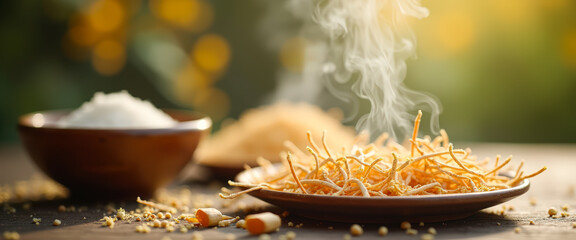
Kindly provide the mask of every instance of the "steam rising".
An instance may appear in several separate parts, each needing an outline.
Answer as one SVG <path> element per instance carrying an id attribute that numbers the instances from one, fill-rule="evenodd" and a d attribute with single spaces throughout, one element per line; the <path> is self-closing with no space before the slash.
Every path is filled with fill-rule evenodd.
<path id="1" fill-rule="evenodd" d="M 428 9 L 421 7 L 420 0 L 291 0 L 287 6 L 296 17 L 303 21 L 301 33 L 308 41 L 300 87 L 307 89 L 318 89 L 310 84 L 322 85 L 336 97 L 347 103 L 348 113 L 352 115 L 359 114 L 359 100 L 368 101 L 370 105 L 370 111 L 358 119 L 355 127 L 358 132 L 366 130 L 374 137 L 386 132 L 396 139 L 405 137 L 411 131 L 414 118 L 418 109 L 431 112 L 431 129 L 437 129 L 440 107 L 431 96 L 409 89 L 403 84 L 406 74 L 406 60 L 414 55 L 415 45 L 415 38 L 409 26 L 409 18 L 425 18 L 428 14 Z M 286 86 L 285 82 L 279 86 Z"/>

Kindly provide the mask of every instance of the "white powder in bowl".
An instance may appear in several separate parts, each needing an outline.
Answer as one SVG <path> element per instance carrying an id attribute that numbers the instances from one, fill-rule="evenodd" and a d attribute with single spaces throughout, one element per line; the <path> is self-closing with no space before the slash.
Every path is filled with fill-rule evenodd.
<path id="1" fill-rule="evenodd" d="M 85 102 L 82 106 L 61 119 L 56 123 L 59 127 L 70 128 L 161 128 L 174 126 L 177 122 L 168 115 L 155 107 L 148 101 L 144 101 L 133 97 L 126 91 L 122 91 L 114 93 L 106 94 L 100 92 L 95 93 L 90 102 Z"/>

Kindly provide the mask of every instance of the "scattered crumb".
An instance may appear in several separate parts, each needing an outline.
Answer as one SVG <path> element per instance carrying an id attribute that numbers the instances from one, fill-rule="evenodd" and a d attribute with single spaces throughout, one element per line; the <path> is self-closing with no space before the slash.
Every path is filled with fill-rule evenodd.
<path id="1" fill-rule="evenodd" d="M 421 236 L 421 240 L 434 240 L 434 236 L 433 234 L 425 233 L 427 234 L 422 234 Z"/>
<path id="2" fill-rule="evenodd" d="M 561 214 L 561 217 L 568 217 L 571 215 L 569 213 L 562 211 L 564 212 L 561 212 L 560 216 Z"/>
<path id="3" fill-rule="evenodd" d="M 290 222 L 287 223 L 288 228 L 289 227 L 293 227 L 294 225 L 294 223 L 290 221 Z"/>
<path id="4" fill-rule="evenodd" d="M 114 228 L 115 223 L 115 219 L 117 218 L 114 218 L 106 216 L 103 220 L 105 221 L 103 222 L 102 226 L 106 226 L 110 228 L 110 229 Z"/>
<path id="5" fill-rule="evenodd" d="M 496 223 L 497 226 L 501 226 L 501 223 L 499 222 Z"/>
<path id="6" fill-rule="evenodd" d="M 245 221 L 246 220 L 242 219 L 238 221 L 237 221 L 235 225 L 237 228 L 245 228 Z"/>
<path id="7" fill-rule="evenodd" d="M 171 225 L 168 221 L 164 220 L 162 221 L 161 222 L 161 226 L 162 228 L 166 228 L 167 226 Z"/>
<path id="8" fill-rule="evenodd" d="M 34 218 L 32 219 L 34 224 L 39 225 L 41 221 L 41 218 Z"/>
<path id="9" fill-rule="evenodd" d="M 434 227 L 430 227 L 429 229 L 428 227 L 428 233 L 434 235 L 438 234 L 437 233 L 437 231 Z"/>
<path id="10" fill-rule="evenodd" d="M 265 234 L 261 234 L 258 239 L 261 240 L 271 240 L 271 236 L 269 234 L 263 233 Z"/>
<path id="11" fill-rule="evenodd" d="M 61 225 L 61 221 L 62 220 L 56 219 L 54 220 L 52 225 L 55 226 L 60 226 Z"/>
<path id="12" fill-rule="evenodd" d="M 188 232 L 188 228 L 187 228 L 183 226 L 181 227 L 180 227 L 179 231 L 183 233 L 184 233 Z"/>
<path id="13" fill-rule="evenodd" d="M 552 207 L 550 209 L 549 207 L 548 213 L 550 217 L 554 216 L 558 213 L 556 209 L 557 208 Z"/>
<path id="14" fill-rule="evenodd" d="M 356 224 L 352 224 L 354 225 L 351 225 L 350 230 L 351 235 L 355 236 L 359 236 L 363 234 L 363 229 L 360 225 Z"/>
<path id="15" fill-rule="evenodd" d="M 120 220 L 121 220 L 125 219 L 126 215 L 126 213 L 124 209 L 123 208 L 119 208 L 117 211 L 116 217 Z"/>
<path id="16" fill-rule="evenodd" d="M 154 220 L 152 224 L 152 225 L 154 228 L 158 228 L 161 227 L 161 222 L 158 220 Z"/>
<path id="17" fill-rule="evenodd" d="M 9 231 L 5 231 L 3 234 L 4 239 L 7 240 L 19 240 L 20 238 L 20 237 L 19 233 L 14 231 L 15 232 Z"/>
<path id="18" fill-rule="evenodd" d="M 576 228 L 576 222 L 572 222 L 572 227 L 575 228 Z"/>
<path id="19" fill-rule="evenodd" d="M 537 200 L 536 199 L 532 197 L 532 198 L 529 199 L 529 202 L 531 206 L 536 206 L 537 204 Z"/>
<path id="20" fill-rule="evenodd" d="M 421 227 L 425 225 L 425 223 L 424 222 L 420 222 L 419 225 Z"/>
<path id="21" fill-rule="evenodd" d="M 192 240 L 202 240 L 204 239 L 202 234 L 200 232 L 196 231 L 192 233 Z"/>
<path id="22" fill-rule="evenodd" d="M 406 232 L 407 235 L 416 235 L 418 234 L 418 230 L 416 229 L 410 229 L 412 228 L 406 230 Z"/>
<path id="23" fill-rule="evenodd" d="M 287 240 L 294 240 L 296 237 L 296 233 L 292 231 L 288 231 L 285 235 Z"/>
<path id="24" fill-rule="evenodd" d="M 136 232 L 141 233 L 150 233 L 151 231 L 150 227 L 144 224 L 143 224 L 136 226 Z"/>
<path id="25" fill-rule="evenodd" d="M 411 228 L 411 226 L 410 222 L 404 221 L 403 221 L 400 226 L 402 228 L 400 229 L 406 230 Z"/>
<path id="26" fill-rule="evenodd" d="M 514 232 L 516 233 L 520 233 L 521 229 L 520 227 L 516 227 L 515 229 L 514 227 Z"/>
<path id="27" fill-rule="evenodd" d="M 76 207 L 75 206 L 71 206 L 67 208 L 66 211 L 69 212 L 75 212 L 76 211 Z"/>
<path id="28" fill-rule="evenodd" d="M 229 221 L 219 221 L 217 227 L 226 227 L 230 226 L 231 222 Z"/>
<path id="29" fill-rule="evenodd" d="M 532 220 L 530 220 L 529 224 L 531 225 L 535 225 L 535 222 Z"/>
<path id="30" fill-rule="evenodd" d="M 387 227 L 386 226 L 383 226 L 379 227 L 378 231 L 378 235 L 382 236 L 386 236 L 387 235 L 389 231 Z"/>
<path id="31" fill-rule="evenodd" d="M 568 211 L 569 210 L 569 206 L 567 205 L 563 205 L 562 208 L 563 211 Z"/>

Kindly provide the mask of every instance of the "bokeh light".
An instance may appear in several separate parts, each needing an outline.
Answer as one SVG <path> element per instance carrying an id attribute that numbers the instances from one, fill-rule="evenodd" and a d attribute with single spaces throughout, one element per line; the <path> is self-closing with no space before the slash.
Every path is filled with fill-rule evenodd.
<path id="1" fill-rule="evenodd" d="M 78 3 L 76 11 L 68 20 L 68 30 L 62 41 L 64 51 L 69 58 L 78 61 L 89 60 L 94 70 L 99 74 L 105 76 L 113 76 L 122 71 L 130 60 L 128 55 L 129 49 L 133 44 L 133 38 L 136 33 L 149 31 L 161 33 L 175 40 L 163 42 L 171 49 L 177 49 L 182 52 L 186 52 L 186 48 L 190 49 L 190 54 L 185 58 L 178 58 L 172 59 L 173 66 L 183 66 L 179 73 L 158 73 L 159 81 L 163 84 L 172 83 L 165 89 L 172 89 L 167 94 L 172 95 L 181 104 L 196 109 L 205 109 L 207 113 L 213 113 L 216 120 L 225 116 L 230 108 L 227 93 L 214 87 L 214 83 L 226 70 L 230 61 L 232 51 L 227 39 L 216 33 L 204 33 L 213 23 L 214 13 L 212 5 L 204 0 L 152 0 L 143 5 L 140 0 L 125 1 L 113 0 L 93 0 Z M 139 17 L 150 24 L 144 25 L 132 25 Z M 146 66 L 153 72 L 158 70 L 158 66 Z M 197 38 L 182 33 L 182 31 L 196 34 Z M 138 49 L 139 52 L 151 51 L 151 49 Z M 151 48 L 148 44 L 139 48 Z M 154 36 L 154 34 L 144 34 L 144 36 Z M 151 13 L 152 18 L 148 17 Z"/>
<path id="2" fill-rule="evenodd" d="M 155 16 L 165 22 L 173 26 L 191 31 L 197 33 L 204 31 L 212 24 L 213 18 L 213 9 L 209 4 L 202 0 L 150 0 L 150 8 Z"/>
<path id="3" fill-rule="evenodd" d="M 538 4 L 529 3 L 525 0 L 507 0 L 505 1 L 491 1 L 487 2 L 489 5 L 489 9 L 486 11 L 493 13 L 493 17 L 498 20 L 498 21 L 501 26 L 513 31 L 528 26 L 533 25 L 538 22 L 540 13 Z"/>
<path id="4" fill-rule="evenodd" d="M 125 10 L 118 0 L 100 0 L 92 3 L 88 8 L 86 12 L 86 16 L 91 26 L 95 31 L 104 32 L 109 32 L 113 31 L 117 29 L 122 25 L 125 20 Z"/>
<path id="5" fill-rule="evenodd" d="M 123 67 L 125 62 L 125 50 L 123 44 L 118 41 L 114 40 L 106 40 L 98 43 L 94 48 L 92 58 L 92 63 L 94 67 L 100 74 L 105 75 L 111 75 L 115 74 L 120 71 Z"/>
<path id="6" fill-rule="evenodd" d="M 130 7 L 130 3 L 134 4 L 134 1 L 128 1 L 122 2 L 118 0 L 95 0 L 85 2 L 69 20 L 69 27 L 63 41 L 65 43 L 64 50 L 68 56 L 72 59 L 80 61 L 89 57 L 94 70 L 100 74 L 106 76 L 117 74 L 125 66 L 126 58 L 126 47 L 124 41 L 126 34 L 127 14 Z"/>
<path id="7" fill-rule="evenodd" d="M 93 30 L 90 24 L 88 24 L 85 16 L 81 14 L 78 14 L 70 19 L 70 26 L 68 30 L 68 34 L 67 36 L 71 41 L 71 43 L 82 47 L 88 47 L 93 45 L 97 41 L 98 41 L 101 36 L 99 32 Z"/>
<path id="8" fill-rule="evenodd" d="M 230 57 L 231 53 L 229 45 L 226 40 L 222 37 L 218 35 L 214 34 L 207 34 L 201 36 L 195 43 L 191 53 L 191 57 L 201 69 L 211 74 L 216 74 L 220 73 L 227 67 Z"/>
<path id="9" fill-rule="evenodd" d="M 230 101 L 227 93 L 214 87 L 213 84 L 214 79 L 204 72 L 197 68 L 193 62 L 189 62 L 182 70 L 179 74 L 173 87 L 178 100 L 186 105 L 191 107 L 212 117 L 213 119 L 220 120 L 226 117 L 230 109 Z"/>
<path id="10" fill-rule="evenodd" d="M 17 139 L 12 122 L 20 113 L 42 109 L 74 107 L 97 91 L 110 91 L 124 88 L 166 106 L 189 108 L 210 113 L 216 122 L 222 118 L 237 117 L 244 110 L 269 100 L 276 86 L 299 87 L 276 81 L 282 77 L 298 80 L 305 66 L 307 40 L 298 37 L 302 24 L 285 5 L 273 1 L 156 0 L 45 0 L 41 1 L 7 1 L 4 5 L 0 63 L 3 70 L 0 74 L 0 96 L 4 97 L 0 127 L 4 139 Z M 449 0 L 421 0 L 430 13 L 426 18 L 409 20 L 416 39 L 416 57 L 408 60 L 406 84 L 411 89 L 427 92 L 437 97 L 443 106 L 440 123 L 456 139 L 467 141 L 549 142 L 575 142 L 576 62 L 576 0 L 495 0 L 473 1 Z M 303 10 L 295 14 L 308 14 Z M 390 15 L 383 20 L 394 19 Z"/>
<path id="11" fill-rule="evenodd" d="M 177 97 L 180 101 L 192 107 L 197 107 L 198 101 L 196 100 L 196 96 L 207 89 L 210 88 L 213 83 L 213 78 L 211 78 L 206 74 L 198 69 L 192 62 L 189 62 L 182 70 L 177 77 L 176 81 L 173 87 Z"/>
<path id="12" fill-rule="evenodd" d="M 229 96 L 227 93 L 220 89 L 212 87 L 209 87 L 200 92 L 196 93 L 194 100 L 194 105 L 197 106 L 196 109 L 201 112 L 205 113 L 209 115 L 214 119 L 220 120 L 225 118 L 230 110 L 230 103 Z"/>
<path id="13" fill-rule="evenodd" d="M 560 50 L 562 54 L 563 59 L 566 66 L 573 69 L 576 69 L 576 26 L 575 28 L 567 29 L 562 37 L 560 46 L 562 46 Z"/>
<path id="14" fill-rule="evenodd" d="M 424 42 L 425 46 L 431 46 L 429 47 L 421 49 L 435 58 L 447 58 L 453 55 L 463 53 L 471 48 L 474 44 L 478 36 L 477 35 L 478 27 L 471 15 L 465 12 L 459 11 L 453 11 L 440 15 L 438 15 L 436 21 L 432 22 L 430 28 L 425 30 L 426 31 L 425 36 L 420 38 L 420 42 Z"/>

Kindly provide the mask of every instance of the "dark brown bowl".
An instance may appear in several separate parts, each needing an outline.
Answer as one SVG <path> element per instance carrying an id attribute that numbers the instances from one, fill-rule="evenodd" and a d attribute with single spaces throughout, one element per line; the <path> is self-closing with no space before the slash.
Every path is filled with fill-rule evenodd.
<path id="1" fill-rule="evenodd" d="M 212 123 L 210 118 L 198 113 L 174 110 L 165 112 L 180 122 L 176 126 L 169 128 L 147 129 L 99 129 L 61 128 L 54 125 L 56 121 L 68 113 L 64 111 L 49 111 L 26 114 L 20 118 L 18 127 L 22 143 L 31 158 L 43 172 L 58 182 L 67 187 L 74 196 L 96 196 L 103 199 L 132 197 L 139 196 L 150 196 L 159 188 L 170 184 L 185 166 L 190 162 L 197 147 L 202 138 L 209 133 Z"/>

